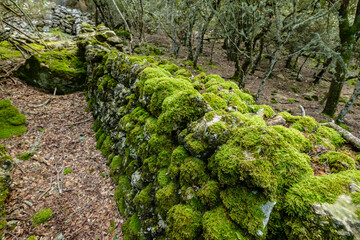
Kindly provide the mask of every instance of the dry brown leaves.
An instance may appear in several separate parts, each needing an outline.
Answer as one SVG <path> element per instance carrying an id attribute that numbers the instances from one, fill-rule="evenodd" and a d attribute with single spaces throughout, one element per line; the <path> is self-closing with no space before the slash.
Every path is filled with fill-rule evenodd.
<path id="1" fill-rule="evenodd" d="M 106 165 L 106 159 L 102 156 L 100 151 L 95 149 L 96 144 L 92 128 L 93 120 L 90 112 L 85 112 L 87 105 L 84 94 L 79 92 L 68 95 L 57 96 L 45 106 L 34 108 L 50 99 L 52 95 L 26 85 L 17 80 L 0 81 L 0 99 L 11 99 L 13 103 L 22 113 L 26 115 L 28 132 L 22 136 L 0 140 L 0 144 L 4 144 L 9 149 L 9 153 L 12 157 L 30 151 L 39 142 L 36 153 L 31 160 L 18 162 L 13 170 L 14 180 L 10 201 L 7 207 L 8 219 L 12 223 L 16 223 L 16 227 L 5 235 L 8 239 L 25 239 L 32 235 L 38 236 L 38 239 L 53 239 L 61 234 L 67 239 L 108 239 L 121 238 L 121 227 L 122 219 L 118 211 L 114 198 L 115 187 L 109 176 L 109 171 Z M 54 213 L 53 218 L 46 223 L 36 228 L 31 226 L 32 217 L 36 212 L 46 208 L 51 208 Z M 71 173 L 64 175 L 62 185 L 63 193 L 59 194 L 56 170 L 60 170 L 62 166 L 66 169 L 71 167 Z M 72 126 L 70 124 L 80 122 L 91 119 L 83 123 Z"/>

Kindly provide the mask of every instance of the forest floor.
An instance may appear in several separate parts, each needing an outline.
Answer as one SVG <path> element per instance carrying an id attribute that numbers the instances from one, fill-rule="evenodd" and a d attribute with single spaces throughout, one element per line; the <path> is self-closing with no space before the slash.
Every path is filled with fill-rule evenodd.
<path id="1" fill-rule="evenodd" d="M 296 76 L 298 69 L 292 70 L 285 68 L 285 59 L 281 59 L 277 64 L 271 78 L 266 83 L 261 97 L 258 104 L 265 104 L 270 106 L 277 112 L 288 111 L 295 115 L 301 115 L 300 105 L 304 107 L 306 114 L 313 117 L 318 121 L 324 120 L 328 122 L 332 120 L 321 113 L 325 106 L 322 101 L 326 96 L 330 84 L 331 74 L 326 73 L 323 80 L 317 85 L 311 84 L 314 79 L 313 74 L 318 72 L 315 69 L 316 63 L 310 59 L 306 62 L 300 73 L 302 77 L 302 81 L 297 81 Z M 207 74 L 217 74 L 226 79 L 230 79 L 234 74 L 235 68 L 234 63 L 227 59 L 225 50 L 221 48 L 223 44 L 220 40 L 214 46 L 212 61 L 210 65 L 211 53 L 211 43 L 204 40 L 204 50 L 199 60 L 199 64 L 205 70 Z M 151 44 L 157 46 L 162 49 L 166 50 L 166 54 L 160 57 L 168 59 L 182 67 L 192 70 L 192 68 L 186 65 L 187 50 L 183 47 L 180 49 L 178 59 L 174 59 L 171 50 L 171 43 L 167 37 L 159 34 L 160 35 L 147 35 L 147 41 Z M 256 70 L 254 74 L 249 74 L 247 78 L 247 83 L 245 89 L 252 94 L 256 94 L 260 84 L 269 64 L 268 60 L 263 60 Z M 350 129 L 351 133 L 360 138 L 360 97 L 346 116 L 343 123 Z M 342 92 L 341 98 L 336 115 L 341 111 L 345 104 L 352 94 L 354 87 L 346 83 Z M 311 96 L 314 100 L 310 101 L 305 99 L 305 96 Z M 299 63 L 300 67 L 305 60 L 300 58 Z M 298 92 L 293 91 L 297 88 Z"/>
<path id="2" fill-rule="evenodd" d="M 5 235 L 6 239 L 25 239 L 33 235 L 41 239 L 120 239 L 122 219 L 118 211 L 114 198 L 115 187 L 109 176 L 109 169 L 106 165 L 106 159 L 102 156 L 100 151 L 95 149 L 96 142 L 92 128 L 93 122 L 92 114 L 86 111 L 87 103 L 83 92 L 55 96 L 26 85 L 15 78 L 0 80 L 0 99 L 11 99 L 13 103 L 27 118 L 27 133 L 20 136 L 0 140 L 0 144 L 5 144 L 10 154 L 15 160 L 13 175 L 13 185 L 11 195 L 7 205 L 8 221 L 16 227 L 12 230 L 8 229 Z M 51 207 L 54 213 L 52 219 L 36 228 L 31 226 L 33 216 L 37 211 Z M 35 155 L 27 161 L 16 160 L 17 155 L 28 152 L 36 148 Z M 62 176 L 63 169 L 67 173 Z"/>

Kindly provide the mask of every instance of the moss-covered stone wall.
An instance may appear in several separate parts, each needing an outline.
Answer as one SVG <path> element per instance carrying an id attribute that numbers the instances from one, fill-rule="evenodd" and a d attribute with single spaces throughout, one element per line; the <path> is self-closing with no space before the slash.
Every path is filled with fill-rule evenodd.
<path id="1" fill-rule="evenodd" d="M 310 117 L 293 116 L 286 112 L 278 114 L 286 122 L 283 126 L 268 124 L 275 114 L 269 106 L 255 105 L 252 96 L 240 90 L 237 85 L 218 76 L 201 74 L 195 77 L 187 70 L 178 68 L 165 60 L 155 61 L 154 57 L 128 56 L 112 48 L 104 41 L 97 40 L 95 31 L 79 35 L 78 45 L 87 65 L 87 100 L 96 120 L 94 125 L 97 141 L 97 146 L 108 159 L 112 179 L 117 186 L 115 197 L 120 212 L 127 220 L 123 226 L 124 239 L 321 239 L 349 239 L 359 237 L 360 211 L 360 180 L 359 163 L 355 153 L 344 147 L 344 140 L 336 131 L 321 125 Z M 319 176 L 313 175 L 317 166 L 324 166 L 329 171 Z M 342 211 L 352 218 L 347 218 L 340 214 L 334 214 L 341 201 Z"/>
<path id="2" fill-rule="evenodd" d="M 2 238 L 3 232 L 7 224 L 6 217 L 5 206 L 6 200 L 9 196 L 10 186 L 12 182 L 12 177 L 11 173 L 12 163 L 13 161 L 11 157 L 7 155 L 7 150 L 4 145 L 0 145 L 0 238 Z"/>

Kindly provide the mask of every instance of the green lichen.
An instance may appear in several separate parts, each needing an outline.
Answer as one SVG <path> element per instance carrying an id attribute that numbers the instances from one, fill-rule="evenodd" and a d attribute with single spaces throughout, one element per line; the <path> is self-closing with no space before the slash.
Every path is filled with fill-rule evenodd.
<path id="1" fill-rule="evenodd" d="M 25 126 L 26 120 L 25 116 L 21 114 L 20 113 L 17 108 L 13 106 L 10 100 L 0 100 L 0 139 L 7 138 L 14 136 L 18 136 L 26 132 L 27 131 Z"/>
<path id="2" fill-rule="evenodd" d="M 202 222 L 203 230 L 203 238 L 209 240 L 216 240 L 220 239 L 225 240 L 230 240 L 243 239 L 241 232 L 237 228 L 237 227 L 228 217 L 226 211 L 222 206 L 218 208 L 211 211 L 205 212 Z"/>
<path id="3" fill-rule="evenodd" d="M 198 212 L 193 210 L 190 206 L 184 205 L 179 204 L 172 207 L 169 211 L 167 219 L 168 224 L 168 228 L 166 230 L 166 236 L 171 239 L 180 240 L 185 240 L 198 239 L 201 233 L 201 220 L 202 222 L 201 214 Z"/>
<path id="4" fill-rule="evenodd" d="M 40 211 L 36 213 L 33 217 L 32 224 L 32 226 L 36 227 L 46 222 L 52 218 L 53 212 L 50 208 L 45 209 L 41 210 Z"/>
<path id="5" fill-rule="evenodd" d="M 343 152 L 338 152 L 330 151 L 320 155 L 319 161 L 320 159 L 320 162 L 327 163 L 331 169 L 331 173 L 336 173 L 341 171 L 352 170 L 356 169 L 355 160 L 347 154 Z"/>

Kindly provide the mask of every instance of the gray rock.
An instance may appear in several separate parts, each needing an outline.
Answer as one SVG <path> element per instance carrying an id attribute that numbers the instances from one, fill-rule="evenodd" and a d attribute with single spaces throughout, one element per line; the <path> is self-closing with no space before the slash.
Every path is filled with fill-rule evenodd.
<path id="1" fill-rule="evenodd" d="M 116 37 L 116 35 L 114 31 L 105 31 L 104 33 L 108 38 L 115 37 Z"/>

